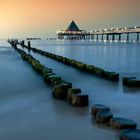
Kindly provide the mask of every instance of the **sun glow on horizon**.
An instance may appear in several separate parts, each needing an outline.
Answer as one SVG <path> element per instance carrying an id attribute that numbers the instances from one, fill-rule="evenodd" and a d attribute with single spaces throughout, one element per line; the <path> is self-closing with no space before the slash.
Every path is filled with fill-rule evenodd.
<path id="1" fill-rule="evenodd" d="M 90 31 L 90 30 L 103 29 L 112 27 L 115 28 L 129 26 L 139 26 L 140 20 L 138 17 L 140 16 L 139 10 L 140 8 L 140 1 L 138 0 L 100 0 L 43 0 L 23 0 L 25 1 L 19 0 L 0 0 L 0 38 L 5 37 L 20 37 L 35 36 L 39 36 L 44 37 L 48 35 L 53 36 L 55 35 L 57 30 L 66 29 L 69 23 L 73 20 L 75 20 L 81 28 Z"/>

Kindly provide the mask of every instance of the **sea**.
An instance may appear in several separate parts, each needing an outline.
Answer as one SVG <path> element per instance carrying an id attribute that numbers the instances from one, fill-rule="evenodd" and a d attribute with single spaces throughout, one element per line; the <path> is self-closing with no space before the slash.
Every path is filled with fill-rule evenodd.
<path id="1" fill-rule="evenodd" d="M 40 40 L 31 40 L 31 46 L 43 50 L 59 55 L 67 57 L 102 68 L 108 71 L 116 72 L 120 74 L 120 78 L 119 82 L 112 82 L 95 76 L 95 75 L 82 72 L 75 68 L 61 63 L 49 58 L 47 58 L 36 53 L 29 52 L 25 49 L 23 50 L 32 55 L 46 66 L 52 68 L 55 73 L 67 81 L 72 82 L 74 88 L 80 88 L 84 94 L 89 94 L 89 106 L 82 108 L 74 107 L 63 101 L 52 99 L 52 88 L 44 83 L 43 78 L 35 72 L 27 62 L 23 61 L 18 53 L 8 44 L 6 40 L 0 40 L 0 139 L 3 140 L 77 140 L 119 140 L 119 132 L 109 127 L 96 124 L 91 114 L 91 107 L 95 104 L 102 104 L 108 106 L 115 117 L 122 117 L 134 120 L 137 124 L 137 128 L 140 128 L 140 88 L 134 88 L 130 89 L 122 86 L 122 77 L 127 76 L 134 76 L 140 79 L 140 43 L 133 40 L 129 42 L 122 40 L 121 42 L 115 41 L 110 41 L 82 40 L 78 41 L 74 40 L 48 40 L 44 39 Z M 19 45 L 18 47 L 22 49 Z"/>

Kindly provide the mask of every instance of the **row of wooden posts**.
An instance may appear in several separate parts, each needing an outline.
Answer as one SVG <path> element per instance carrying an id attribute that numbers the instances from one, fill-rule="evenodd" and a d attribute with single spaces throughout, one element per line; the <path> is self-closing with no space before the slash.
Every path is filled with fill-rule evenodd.
<path id="1" fill-rule="evenodd" d="M 48 52 L 38 49 L 34 48 L 31 47 L 31 44 L 29 40 L 27 43 L 27 44 L 26 46 L 24 41 L 24 40 L 20 42 L 20 44 L 21 46 L 26 48 L 30 51 L 31 50 L 36 53 L 38 53 L 42 55 L 53 59 L 59 62 L 61 62 L 67 65 L 73 66 L 74 67 L 82 71 L 90 73 L 95 75 L 101 78 L 102 78 L 112 81 L 119 81 L 119 73 L 115 72 L 110 72 L 103 69 L 95 66 L 93 65 L 89 65 L 85 63 L 72 59 L 58 55 Z M 129 77 L 123 77 L 123 86 L 125 86 L 129 88 L 139 88 L 140 86 L 140 79 L 138 79 L 135 77 L 131 77 L 127 76 Z"/>
<path id="2" fill-rule="evenodd" d="M 31 45 L 29 41 L 28 40 L 28 44 L 27 47 L 24 43 L 24 41 L 23 41 L 19 44 L 21 44 L 21 46 L 26 48 L 30 51 L 31 50 L 36 53 L 38 53 L 44 56 L 48 57 L 64 64 L 72 66 L 84 72 L 90 73 L 101 78 L 106 79 L 112 81 L 117 81 L 115 82 L 119 81 L 119 73 L 107 71 L 101 68 L 97 67 L 96 66 L 87 64 L 76 60 L 65 57 L 58 55 L 48 52 L 38 49 L 31 47 Z"/>
<path id="3" fill-rule="evenodd" d="M 45 83 L 52 85 L 53 91 L 52 89 L 52 94 L 53 98 L 63 100 L 68 101 L 71 105 L 79 107 L 83 107 L 87 106 L 89 102 L 88 95 L 84 94 L 81 93 L 81 89 L 73 88 L 72 87 L 72 83 L 70 82 L 65 81 L 62 77 L 56 75 L 52 70 L 52 69 L 45 66 L 39 62 L 39 61 L 29 54 L 28 54 L 22 50 L 17 47 L 17 45 L 18 43 L 14 41 L 9 41 L 11 40 L 8 41 L 16 51 L 20 54 L 23 59 L 23 60 L 27 61 L 31 65 L 34 70 L 40 74 L 41 74 L 44 79 Z M 21 44 L 23 43 L 22 41 Z"/>

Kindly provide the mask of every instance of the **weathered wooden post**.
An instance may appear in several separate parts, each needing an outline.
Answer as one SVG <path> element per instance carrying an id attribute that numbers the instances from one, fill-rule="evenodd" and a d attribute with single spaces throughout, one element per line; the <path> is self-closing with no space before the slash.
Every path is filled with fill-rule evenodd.
<path id="1" fill-rule="evenodd" d="M 85 35 L 84 36 L 83 34 L 82 39 L 85 40 Z"/>
<path id="2" fill-rule="evenodd" d="M 88 40 L 90 40 L 91 39 L 89 34 L 88 36 Z"/>
<path id="3" fill-rule="evenodd" d="M 14 43 L 14 47 L 17 48 L 17 41 L 15 39 Z"/>
<path id="4" fill-rule="evenodd" d="M 23 39 L 20 43 L 23 48 L 25 45 L 25 43 Z"/>
<path id="5" fill-rule="evenodd" d="M 129 41 L 129 33 L 127 33 L 127 41 Z"/>
<path id="6" fill-rule="evenodd" d="M 96 36 L 96 40 L 100 39 L 99 38 L 98 33 Z"/>
<path id="7" fill-rule="evenodd" d="M 139 42 L 139 33 L 137 33 L 137 42 Z"/>
<path id="8" fill-rule="evenodd" d="M 104 40 L 104 34 L 101 35 L 101 40 Z"/>
<path id="9" fill-rule="evenodd" d="M 58 33 L 58 39 L 61 39 L 60 35 Z"/>
<path id="10" fill-rule="evenodd" d="M 91 39 L 94 40 L 94 35 L 91 35 Z"/>
<path id="11" fill-rule="evenodd" d="M 121 41 L 121 34 L 119 34 L 119 41 Z"/>
<path id="12" fill-rule="evenodd" d="M 114 42 L 115 38 L 115 34 L 112 35 L 112 39 Z"/>
<path id="13" fill-rule="evenodd" d="M 31 45 L 30 41 L 28 41 L 28 42 L 28 46 L 30 49 Z"/>
<path id="14" fill-rule="evenodd" d="M 106 39 L 108 42 L 109 38 L 109 35 L 107 33 L 107 37 Z"/>

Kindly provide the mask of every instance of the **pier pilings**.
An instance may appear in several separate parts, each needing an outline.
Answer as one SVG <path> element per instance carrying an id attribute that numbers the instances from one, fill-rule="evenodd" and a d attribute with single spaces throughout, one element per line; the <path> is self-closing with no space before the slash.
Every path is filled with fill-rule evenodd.
<path id="1" fill-rule="evenodd" d="M 137 42 L 139 42 L 139 35 L 140 33 L 137 33 Z"/>
<path id="2" fill-rule="evenodd" d="M 127 39 L 125 40 L 129 41 L 130 36 L 128 32 L 127 34 Z"/>
<path id="3" fill-rule="evenodd" d="M 121 34 L 119 34 L 119 41 L 121 41 Z"/>
<path id="4" fill-rule="evenodd" d="M 107 33 L 106 38 L 107 42 L 109 39 L 109 35 Z"/>
<path id="5" fill-rule="evenodd" d="M 126 41 L 132 41 L 131 36 L 132 34 L 136 35 L 135 40 L 133 37 L 133 41 L 135 41 L 139 42 L 140 38 L 139 36 L 140 32 L 140 27 L 128 27 L 130 28 L 124 27 L 126 28 L 116 28 L 116 29 L 114 28 L 101 30 L 97 30 L 88 32 L 84 30 L 76 31 L 62 31 L 58 32 L 58 39 L 62 40 L 66 39 L 67 40 L 98 40 L 96 41 L 100 40 L 104 40 L 104 34 L 106 37 L 105 39 L 108 41 L 112 40 L 113 41 L 122 41 L 122 39 Z M 126 36 L 124 39 L 123 35 L 127 35 Z"/>

